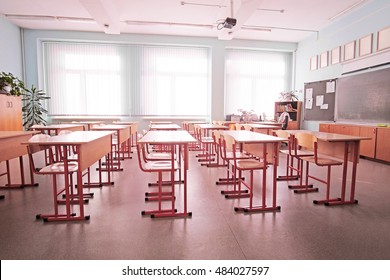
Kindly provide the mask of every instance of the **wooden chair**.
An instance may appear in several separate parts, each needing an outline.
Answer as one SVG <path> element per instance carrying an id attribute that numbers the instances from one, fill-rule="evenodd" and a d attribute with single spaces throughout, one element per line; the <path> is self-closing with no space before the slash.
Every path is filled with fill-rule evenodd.
<path id="1" fill-rule="evenodd" d="M 294 166 L 294 159 L 298 158 L 294 156 L 295 154 L 293 153 L 294 149 L 293 146 L 294 136 L 283 130 L 277 130 L 273 132 L 275 136 L 288 139 L 288 141 L 282 143 L 286 144 L 287 148 L 288 149 L 280 149 L 280 153 L 285 154 L 286 156 L 286 171 L 285 175 L 279 175 L 277 178 L 278 181 L 282 181 L 297 180 L 299 177 L 297 167 Z M 294 171 L 296 172 L 294 175 Z M 298 163 L 299 165 L 299 160 Z"/>
<path id="2" fill-rule="evenodd" d="M 221 178 L 215 183 L 218 185 L 228 185 L 233 184 L 233 190 L 222 190 L 221 194 L 225 195 L 225 198 L 231 198 L 248 197 L 248 190 L 243 190 L 237 187 L 238 183 L 238 179 L 235 166 L 234 165 L 234 158 L 241 159 L 247 159 L 250 157 L 244 153 L 237 150 L 233 150 L 233 143 L 234 139 L 228 135 L 223 135 L 219 134 L 218 143 L 219 141 L 219 148 L 221 157 L 226 165 L 227 169 L 226 170 L 226 178 Z"/>
<path id="3" fill-rule="evenodd" d="M 259 158 L 260 154 L 257 153 L 257 148 L 253 145 L 247 145 L 248 151 L 246 149 L 245 151 L 252 154 L 256 156 L 256 158 L 252 157 L 241 158 L 237 156 L 242 154 L 235 152 L 238 150 L 241 152 L 239 145 L 236 144 L 234 138 L 229 135 L 225 135 L 226 145 L 227 147 L 231 142 L 232 151 L 233 159 L 232 164 L 237 175 L 235 177 L 238 183 L 238 193 L 231 195 L 231 198 L 238 197 L 249 197 L 249 207 L 235 207 L 234 210 L 237 211 L 251 212 L 251 211 L 255 210 L 253 206 L 254 182 L 253 184 L 254 172 L 256 170 L 263 170 L 263 187 L 266 187 L 266 173 L 265 173 L 267 166 L 266 160 L 260 160 Z M 244 172 L 249 172 L 249 183 L 242 179 Z M 249 193 L 243 195 L 242 185 L 246 187 Z M 245 144 L 244 147 L 245 150 Z"/>
<path id="4" fill-rule="evenodd" d="M 197 160 L 200 162 L 206 162 L 206 164 L 204 165 L 211 164 L 214 160 L 214 140 L 212 136 L 204 135 L 203 136 L 202 131 L 199 126 L 195 125 L 195 138 L 196 138 L 198 142 L 199 150 L 201 153 L 196 155 L 196 157 L 200 158 Z"/>
<path id="5" fill-rule="evenodd" d="M 306 156 L 301 159 L 306 162 L 305 185 L 308 186 L 308 179 L 310 178 L 323 183 L 326 184 L 326 196 L 324 200 L 314 200 L 313 203 L 318 204 L 323 204 L 327 205 L 330 201 L 339 201 L 341 198 L 337 198 L 331 199 L 330 196 L 331 166 L 339 166 L 343 164 L 343 162 L 332 158 L 323 156 L 318 153 L 319 147 L 319 143 L 317 137 L 309 133 L 300 132 L 295 134 L 295 139 L 297 139 L 296 143 L 304 145 L 314 150 L 313 156 Z M 320 167 L 327 167 L 327 172 L 326 179 L 319 178 L 309 174 L 309 165 L 310 163 Z M 312 189 L 318 189 L 317 187 Z M 305 192 L 303 189 L 301 192 Z"/>
<path id="6" fill-rule="evenodd" d="M 307 180 L 303 183 L 304 166 L 303 162 L 304 158 L 310 157 L 314 156 L 313 147 L 313 142 L 312 134 L 308 133 L 300 132 L 290 136 L 290 146 L 289 151 L 291 159 L 297 159 L 297 165 L 296 169 L 292 164 L 289 168 L 296 171 L 299 179 L 299 184 L 295 185 L 288 185 L 289 188 L 294 190 L 294 193 L 299 193 L 318 192 L 318 188 L 313 188 L 313 184 L 309 184 Z"/>
<path id="7" fill-rule="evenodd" d="M 158 201 L 158 209 L 154 210 L 144 211 L 141 212 L 142 215 L 150 215 L 153 219 L 155 216 L 155 214 L 164 213 L 172 213 L 176 212 L 174 205 L 175 198 L 174 195 L 174 172 L 171 170 L 178 170 L 178 162 L 171 157 L 167 160 L 148 160 L 146 157 L 146 144 L 137 143 L 137 149 L 138 161 L 140 169 L 145 172 L 150 173 L 157 173 L 158 177 L 157 181 L 158 191 L 156 192 L 146 192 L 145 195 L 146 196 L 145 201 Z M 162 188 L 163 184 L 163 172 L 171 174 L 171 179 L 170 184 L 172 188 L 170 192 L 163 192 Z M 171 201 L 172 205 L 170 209 L 163 209 L 162 202 L 167 200 Z"/>
<path id="8" fill-rule="evenodd" d="M 78 163 L 75 161 L 56 161 L 54 157 L 54 152 L 50 146 L 42 146 L 33 142 L 35 142 L 49 139 L 51 136 L 44 134 L 37 134 L 30 138 L 27 147 L 31 172 L 40 175 L 51 175 L 52 177 L 53 200 L 54 210 L 54 214 L 37 214 L 36 219 L 44 219 L 44 221 L 62 221 L 71 220 L 75 214 L 70 212 L 70 203 L 78 203 L 78 199 L 73 196 L 73 182 L 72 175 L 78 171 Z M 37 167 L 35 159 L 38 153 L 44 151 L 46 152 L 50 162 L 42 167 Z M 58 174 L 64 176 L 64 187 L 59 188 L 57 184 L 57 178 Z M 58 205 L 66 202 L 66 214 L 60 214 Z M 58 196 L 63 193 L 68 199 L 66 200 L 59 200 Z M 66 178 L 66 169 L 68 169 L 69 178 Z M 84 202 L 88 202 L 88 200 L 84 200 Z"/>

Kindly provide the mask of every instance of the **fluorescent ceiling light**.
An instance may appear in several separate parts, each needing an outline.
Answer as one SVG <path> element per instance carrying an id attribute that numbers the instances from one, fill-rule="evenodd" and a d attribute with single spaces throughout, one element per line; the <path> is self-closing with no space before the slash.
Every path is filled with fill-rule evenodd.
<path id="1" fill-rule="evenodd" d="M 182 1 L 181 4 L 182 5 L 186 5 L 201 6 L 214 7 L 221 8 L 225 8 L 228 7 L 223 5 L 207 4 L 199 3 L 187 2 Z"/>
<path id="2" fill-rule="evenodd" d="M 167 26 L 186 27 L 191 27 L 200 28 L 213 29 L 214 27 L 213 25 L 199 24 L 182 23 L 166 22 L 157 22 L 139 21 L 124 21 L 126 24 L 131 25 L 136 25 L 155 26 Z"/>
<path id="3" fill-rule="evenodd" d="M 5 18 L 6 17 L 10 19 L 27 20 L 47 20 L 51 21 L 56 20 L 56 17 L 54 16 L 35 15 L 21 15 L 9 14 L 5 14 Z"/>
<path id="4" fill-rule="evenodd" d="M 278 10 L 280 9 L 263 9 L 259 8 L 255 10 L 257 11 L 261 11 L 276 12 L 283 13 L 286 11 L 283 9 Z"/>
<path id="5" fill-rule="evenodd" d="M 19 15 L 7 14 L 4 16 L 10 19 L 21 20 L 33 20 L 54 21 L 58 20 L 59 21 L 72 22 L 91 23 L 95 23 L 95 20 L 91 18 L 87 18 L 67 17 L 48 16 L 38 15 Z"/>
<path id="6" fill-rule="evenodd" d="M 84 18 L 68 17 L 56 17 L 57 20 L 62 21 L 71 22 L 88 23 L 96 23 L 96 21 L 94 19 L 90 18 Z"/>
<path id="7" fill-rule="evenodd" d="M 264 32 L 271 32 L 272 30 L 271 28 L 267 28 L 258 26 L 253 26 L 245 25 L 240 28 L 243 30 L 259 31 Z"/>

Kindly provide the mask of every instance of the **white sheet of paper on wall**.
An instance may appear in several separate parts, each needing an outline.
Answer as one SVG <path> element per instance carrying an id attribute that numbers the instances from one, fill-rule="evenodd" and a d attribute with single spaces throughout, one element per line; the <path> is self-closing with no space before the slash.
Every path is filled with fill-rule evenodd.
<path id="1" fill-rule="evenodd" d="M 305 108 L 308 109 L 312 109 L 313 103 L 313 99 L 311 98 L 306 98 L 305 101 Z"/>
<path id="2" fill-rule="evenodd" d="M 328 104 L 322 104 L 320 107 L 320 109 L 327 110 L 328 108 Z"/>
<path id="3" fill-rule="evenodd" d="M 335 81 L 329 81 L 331 82 L 327 82 L 326 85 L 326 93 L 334 93 L 335 91 Z"/>
<path id="4" fill-rule="evenodd" d="M 308 99 L 313 97 L 313 88 L 307 88 L 306 91 L 306 96 L 304 96 Z"/>
<path id="5" fill-rule="evenodd" d="M 323 104 L 324 96 L 323 95 L 319 95 L 317 96 L 316 97 L 316 106 L 321 106 Z"/>

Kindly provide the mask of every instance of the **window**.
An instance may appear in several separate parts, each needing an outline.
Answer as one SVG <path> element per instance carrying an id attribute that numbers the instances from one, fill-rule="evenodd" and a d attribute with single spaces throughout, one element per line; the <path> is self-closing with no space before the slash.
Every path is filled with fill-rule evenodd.
<path id="1" fill-rule="evenodd" d="M 126 113 L 126 106 L 123 106 L 123 100 L 126 99 L 125 92 L 121 84 L 121 60 L 117 48 L 111 46 L 101 45 L 90 45 L 66 43 L 44 43 L 45 63 L 45 86 L 47 93 L 51 96 L 49 109 L 50 115 L 122 115 Z"/>
<path id="2" fill-rule="evenodd" d="M 183 116 L 187 115 L 196 116 L 205 116 L 209 115 L 210 109 L 210 80 L 208 56 L 208 50 L 204 48 L 156 47 L 143 47 L 141 51 L 140 88 L 141 106 L 136 110 L 136 114 L 142 115 Z"/>
<path id="3" fill-rule="evenodd" d="M 273 118 L 274 112 L 274 102 L 278 100 L 280 91 L 290 90 L 291 84 L 291 65 L 292 57 L 291 53 L 260 51 L 250 50 L 228 49 L 226 53 L 225 78 L 225 113 L 230 114 L 237 113 L 237 109 L 252 110 L 257 114 L 266 114 L 268 118 Z"/>
<path id="4" fill-rule="evenodd" d="M 55 115 L 140 116 L 208 116 L 210 112 L 210 84 L 209 49 L 192 47 L 99 44 L 87 44 L 67 42 L 44 42 L 43 46 L 45 62 L 44 67 L 45 89 L 50 96 L 49 115 Z"/>

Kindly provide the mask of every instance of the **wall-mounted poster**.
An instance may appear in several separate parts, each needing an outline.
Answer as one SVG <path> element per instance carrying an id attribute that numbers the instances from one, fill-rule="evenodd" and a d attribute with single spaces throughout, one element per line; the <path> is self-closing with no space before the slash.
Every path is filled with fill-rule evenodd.
<path id="1" fill-rule="evenodd" d="M 320 67 L 323 68 L 328 66 L 328 53 L 327 51 L 323 53 L 320 56 Z"/>
<path id="2" fill-rule="evenodd" d="M 349 43 L 345 45 L 344 46 L 344 61 L 350 60 L 355 58 L 355 41 L 353 41 Z"/>
<path id="3" fill-rule="evenodd" d="M 362 56 L 367 55 L 372 53 L 372 34 L 369 35 L 364 37 L 359 40 L 359 56 Z"/>
<path id="4" fill-rule="evenodd" d="M 340 46 L 336 48 L 334 48 L 331 52 L 331 64 L 336 64 L 340 62 L 341 58 L 341 48 Z"/>
<path id="5" fill-rule="evenodd" d="M 378 51 L 383 50 L 389 48 L 390 48 L 390 27 L 386 27 L 388 28 L 383 29 L 378 32 L 377 47 L 377 49 Z"/>
<path id="6" fill-rule="evenodd" d="M 310 63 L 310 70 L 316 70 L 318 66 L 317 65 L 317 55 L 312 57 L 311 56 Z"/>

